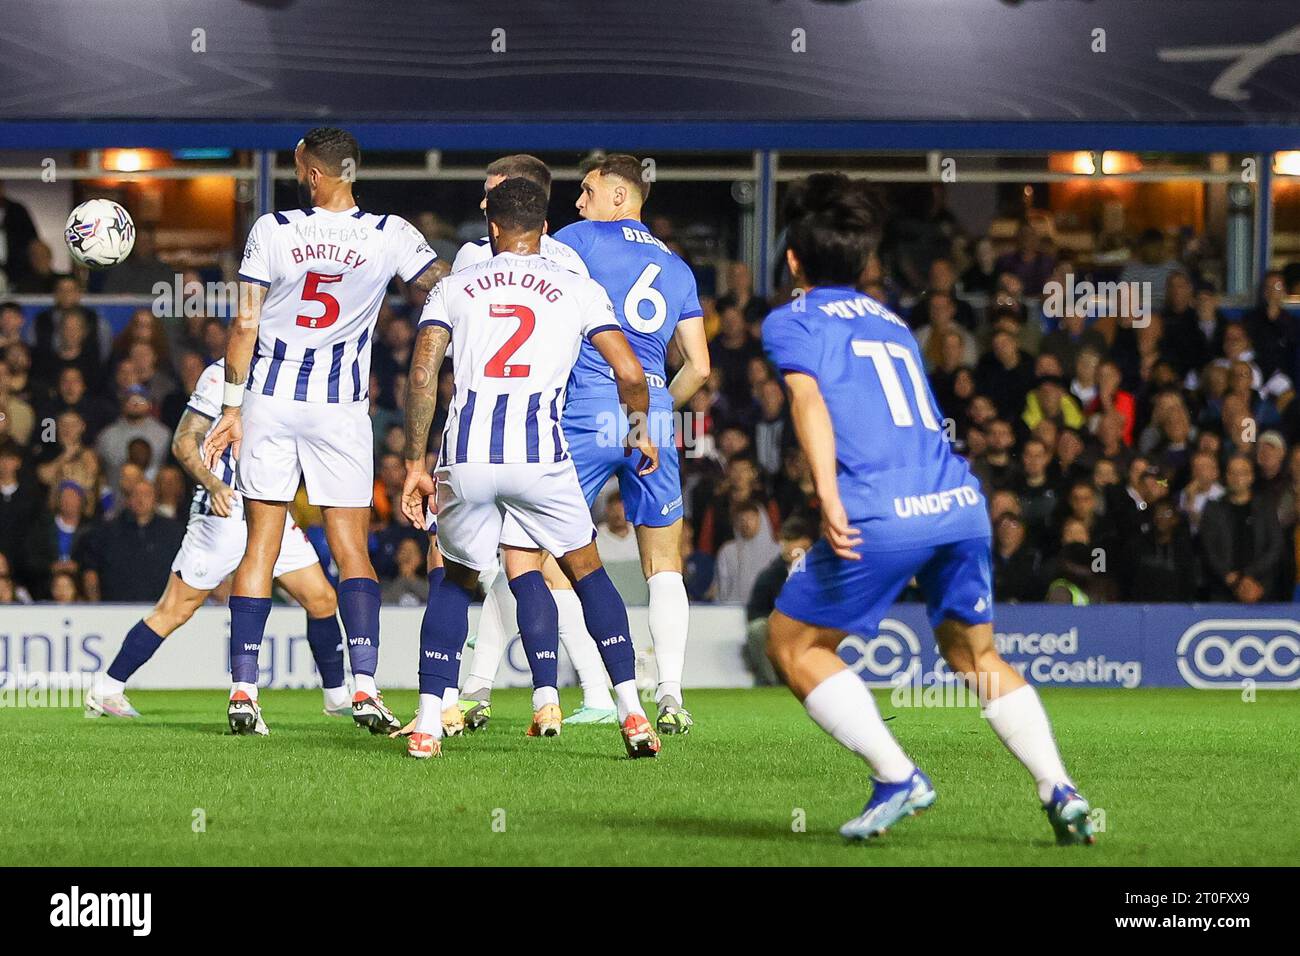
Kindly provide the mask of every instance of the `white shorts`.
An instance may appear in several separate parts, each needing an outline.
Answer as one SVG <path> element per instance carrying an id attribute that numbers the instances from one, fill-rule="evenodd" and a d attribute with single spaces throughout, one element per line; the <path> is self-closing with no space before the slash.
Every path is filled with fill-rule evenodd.
<path id="1" fill-rule="evenodd" d="M 237 567 L 246 550 L 247 526 L 242 517 L 223 518 L 216 515 L 195 514 L 190 517 L 182 543 L 172 565 L 172 571 L 178 574 L 184 583 L 199 590 L 213 590 Z M 278 577 L 319 563 L 319 557 L 301 529 L 287 515 L 279 556 L 274 567 L 274 576 Z"/>
<path id="2" fill-rule="evenodd" d="M 495 564 L 499 543 L 529 548 L 540 547 L 557 556 L 585 547 L 593 541 L 595 533 L 571 458 L 561 462 L 505 464 L 461 463 L 438 470 L 437 498 L 438 546 L 444 556 L 473 570 L 486 571 Z M 509 541 L 502 540 L 503 525 L 509 520 L 521 536 Z"/>
<path id="3" fill-rule="evenodd" d="M 314 506 L 369 507 L 372 502 L 374 477 L 373 435 L 368 401 L 341 403 L 315 403 L 262 395 L 251 391 L 246 394 L 243 407 L 243 438 L 236 466 L 235 488 L 250 499 L 280 502 L 293 501 L 301 478 L 306 484 L 308 500 Z"/>

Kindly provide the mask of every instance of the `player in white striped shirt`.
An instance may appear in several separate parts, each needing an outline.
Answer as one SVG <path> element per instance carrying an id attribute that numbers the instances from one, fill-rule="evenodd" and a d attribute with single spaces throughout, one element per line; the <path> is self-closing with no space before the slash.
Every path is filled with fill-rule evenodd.
<path id="1" fill-rule="evenodd" d="M 388 284 L 394 276 L 425 290 L 443 273 L 423 236 L 400 217 L 368 213 L 358 209 L 351 190 L 361 152 L 352 134 L 334 127 L 310 130 L 295 150 L 295 167 L 305 209 L 263 215 L 251 229 L 240 271 L 240 308 L 229 338 L 222 416 L 203 445 L 210 467 L 231 444 L 237 457 L 236 488 L 244 497 L 249 546 L 235 574 L 230 602 L 232 688 L 227 718 L 234 733 L 249 733 L 262 720 L 256 694 L 257 657 L 270 607 L 271 580 L 287 507 L 303 480 L 310 503 L 321 507 L 329 548 L 340 570 L 339 601 L 356 688 L 352 703 L 354 720 L 374 733 L 389 733 L 401 727 L 380 697 L 374 678 L 378 659 L 380 589 L 366 547 L 373 484 L 373 447 L 367 392 L 372 334 Z"/>
<path id="2" fill-rule="evenodd" d="M 457 683 L 472 587 L 496 559 L 504 521 L 512 518 L 536 546 L 503 548 L 506 572 L 517 603 L 520 631 L 534 676 L 534 716 L 529 736 L 558 735 L 561 721 L 555 675 L 558 645 L 557 609 L 540 571 L 546 552 L 553 553 L 580 598 L 586 622 L 613 681 L 628 756 L 655 756 L 660 744 L 640 705 L 636 689 L 634 655 L 625 607 L 599 561 L 593 541 L 594 531 L 559 424 L 565 386 L 584 335 L 612 367 L 620 396 L 631 412 L 645 416 L 649 398 L 644 376 L 601 286 L 538 255 L 546 214 L 546 194 L 538 184 L 516 176 L 498 185 L 487 194 L 487 212 L 494 257 L 440 282 L 428 298 L 413 351 L 406 412 L 406 465 L 403 511 L 418 527 L 425 527 L 424 498 L 435 489 L 424 462 L 435 405 L 437 374 L 448 346 L 454 344 L 455 390 L 442 443 L 437 473 L 438 543 L 447 567 L 421 635 L 420 681 L 421 707 L 407 746 L 409 755 L 426 758 L 440 753 L 444 692 Z M 628 437 L 647 474 L 657 466 L 658 451 L 641 428 Z"/>
<path id="3" fill-rule="evenodd" d="M 515 600 L 499 563 L 482 577 L 486 593 L 464 689 L 451 688 L 444 704 L 446 733 L 454 735 L 466 725 L 472 730 L 482 729 L 491 718 L 491 694 L 508 642 L 518 631 Z M 581 605 L 554 561 L 547 561 L 542 568 L 557 605 L 561 643 L 576 671 L 583 695 L 581 708 L 565 718 L 565 723 L 614 723 L 617 711 L 608 687 L 605 668 L 595 644 L 585 626 Z M 521 177 L 539 185 L 550 199 L 552 176 L 544 161 L 527 154 L 512 154 L 493 161 L 485 169 L 484 196 L 479 208 L 486 210 L 487 193 L 507 178 Z M 544 232 L 540 238 L 539 255 L 580 275 L 587 276 L 587 266 L 574 250 Z M 456 257 L 451 271 L 458 272 L 492 258 L 490 239 L 486 237 L 463 244 Z M 434 543 L 429 556 L 431 595 L 441 575 L 441 558 Z M 429 514 L 430 528 L 436 528 L 434 516 Z"/>
<path id="4" fill-rule="evenodd" d="M 221 412 L 225 360 L 218 359 L 201 373 L 172 439 L 172 454 L 197 485 L 184 537 L 164 593 L 150 613 L 132 627 L 94 692 L 84 698 L 87 716 L 139 717 L 125 693 L 127 681 L 158 651 L 166 639 L 186 623 L 239 562 L 246 549 L 246 529 L 240 496 L 232 489 L 235 463 L 228 447 L 215 471 L 205 468 L 200 454 L 204 438 Z M 307 612 L 306 637 L 323 684 L 326 715 L 347 717 L 353 713 L 344 679 L 344 662 L 335 591 L 325 575 L 317 555 L 301 529 L 286 515 L 281 547 L 274 571 L 277 581 Z"/>

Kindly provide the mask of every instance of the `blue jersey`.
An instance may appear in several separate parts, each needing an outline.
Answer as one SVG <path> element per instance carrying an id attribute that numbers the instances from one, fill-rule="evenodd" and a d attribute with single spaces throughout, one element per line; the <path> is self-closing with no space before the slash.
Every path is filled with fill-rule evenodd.
<path id="1" fill-rule="evenodd" d="M 770 359 L 783 373 L 800 372 L 815 377 L 830 413 L 835 439 L 838 490 L 850 520 L 863 530 L 863 550 L 897 550 L 943 544 L 990 534 L 983 496 L 965 461 L 952 451 L 947 431 L 930 390 L 915 337 L 903 321 L 870 297 L 847 287 L 816 288 L 771 313 L 763 324 L 763 342 Z"/>
<path id="2" fill-rule="evenodd" d="M 690 268 L 637 220 L 624 220 L 613 222 L 581 221 L 562 228 L 554 237 L 577 252 L 588 268 L 591 277 L 606 289 L 627 339 L 646 372 L 652 407 L 672 408 L 672 400 L 667 388 L 666 356 L 668 344 L 679 321 L 702 315 L 695 280 Z M 567 386 L 566 406 L 596 398 L 607 404 L 617 404 L 617 390 L 610 367 L 590 343 L 584 340 Z"/>

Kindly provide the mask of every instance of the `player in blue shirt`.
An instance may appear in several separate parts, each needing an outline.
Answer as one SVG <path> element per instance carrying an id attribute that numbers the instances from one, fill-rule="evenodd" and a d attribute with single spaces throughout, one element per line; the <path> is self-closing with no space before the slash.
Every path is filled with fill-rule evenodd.
<path id="1" fill-rule="evenodd" d="M 627 428 L 609 366 L 589 343 L 583 344 L 566 390 L 563 427 L 588 504 L 593 503 L 606 481 L 616 474 L 628 517 L 635 526 L 643 571 L 649 587 L 648 619 L 658 670 L 658 731 L 662 734 L 687 733 L 693 721 L 684 707 L 681 686 L 688 626 L 688 605 L 681 565 L 682 491 L 673 422 L 673 410 L 682 408 L 706 381 L 710 370 L 707 342 L 694 277 L 686 263 L 653 236 L 639 218 L 650 188 L 641 163 L 633 155 L 609 155 L 585 174 L 576 207 L 585 220 L 560 229 L 554 237 L 578 253 L 592 277 L 607 290 L 625 334 L 645 370 L 650 393 L 650 411 L 646 425 L 653 443 L 660 448 L 659 469 L 644 477 L 637 473 L 639 464 L 623 446 Z M 671 340 L 685 359 L 682 368 L 668 381 L 665 358 Z"/>
<path id="2" fill-rule="evenodd" d="M 888 732 L 864 683 L 838 658 L 837 649 L 846 634 L 876 635 L 882 616 L 914 576 L 924 592 L 937 643 L 949 667 L 976 691 L 992 728 L 1032 775 L 1059 844 L 1094 842 L 1088 804 L 1074 787 L 1063 766 L 1045 712 L 1033 687 L 998 655 L 993 639 L 990 529 L 983 496 L 965 461 L 952 452 L 926 378 L 916 341 L 904 321 L 854 287 L 874 246 L 876 217 L 865 186 L 838 174 L 817 174 L 793 188 L 787 204 L 787 262 L 799 288 L 793 301 L 769 314 L 762 329 L 766 352 L 785 378 L 797 437 L 810 463 L 823 517 L 824 535 L 789 576 L 770 619 L 769 658 L 814 719 L 825 731 L 872 766 L 874 786 L 863 813 L 840 828 L 849 839 L 873 837 L 936 801 L 935 789 Z"/>

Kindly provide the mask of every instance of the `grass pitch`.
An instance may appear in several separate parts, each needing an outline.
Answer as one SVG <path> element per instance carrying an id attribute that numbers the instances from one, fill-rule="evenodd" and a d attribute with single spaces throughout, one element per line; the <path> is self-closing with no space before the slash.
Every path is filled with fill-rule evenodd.
<path id="1" fill-rule="evenodd" d="M 262 697 L 270 738 L 234 738 L 225 733 L 223 692 L 139 692 L 131 695 L 142 721 L 88 720 L 72 710 L 0 708 L 0 865 L 522 865 L 1279 865 L 1300 861 L 1293 807 L 1300 755 L 1300 694 L 1264 693 L 1248 704 L 1238 694 L 1167 690 L 1049 690 L 1042 692 L 1068 766 L 1094 806 L 1103 810 L 1105 831 L 1093 848 L 1057 848 L 1025 773 L 972 709 L 895 709 L 883 693 L 878 702 L 904 747 L 932 777 L 940 796 L 935 808 L 868 845 L 846 845 L 835 829 L 858 811 L 869 789 L 865 767 L 824 735 L 784 690 L 696 691 L 688 697 L 698 725 L 687 738 L 667 738 L 658 760 L 628 761 L 614 726 L 567 727 L 556 740 L 525 739 L 529 702 L 525 691 L 498 691 L 489 728 L 446 743 L 442 760 L 410 761 L 399 743 L 363 734 L 349 720 L 322 717 L 318 691 L 267 691 Z M 414 710 L 415 692 L 392 692 L 386 697 L 400 717 Z M 576 706 L 576 691 L 564 691 L 565 705 Z"/>

